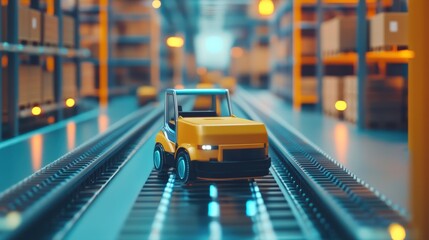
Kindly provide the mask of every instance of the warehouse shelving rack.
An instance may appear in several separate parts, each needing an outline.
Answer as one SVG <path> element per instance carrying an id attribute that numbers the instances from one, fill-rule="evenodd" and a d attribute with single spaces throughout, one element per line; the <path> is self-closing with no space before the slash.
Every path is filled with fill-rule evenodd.
<path id="1" fill-rule="evenodd" d="M 292 81 L 292 89 L 279 89 L 281 95 L 292 100 L 295 109 L 300 109 L 303 104 L 317 104 L 321 107 L 322 82 L 324 65 L 333 65 L 354 64 L 358 65 L 359 61 L 363 62 L 370 61 L 385 61 L 402 63 L 408 61 L 412 53 L 406 51 L 398 52 L 378 52 L 366 53 L 366 46 L 362 46 L 364 41 L 359 41 L 357 53 L 351 54 L 341 54 L 323 59 L 320 49 L 320 27 L 323 20 L 323 14 L 325 9 L 339 10 L 344 9 L 356 9 L 360 18 L 365 19 L 367 12 L 374 13 L 383 6 L 393 6 L 398 5 L 396 0 L 296 0 L 292 1 L 284 1 L 277 9 L 271 24 L 271 37 L 275 37 L 281 40 L 285 38 L 289 38 L 290 49 L 293 49 L 291 54 L 283 59 L 275 59 L 271 63 L 271 68 L 275 74 L 281 74 L 284 80 L 288 78 Z M 303 96 L 301 92 L 303 66 L 307 66 L 314 67 L 318 84 L 317 95 L 311 96 Z M 303 31 L 314 32 L 316 37 L 316 54 L 313 56 L 306 56 L 302 55 L 302 35 Z M 316 12 L 316 21 L 302 21 L 302 15 L 303 9 L 312 10 Z M 281 18 L 286 14 L 290 14 L 292 21 L 286 26 L 280 27 Z M 359 31 L 358 35 L 360 39 L 364 39 L 367 33 L 365 32 L 367 27 L 366 24 L 359 24 Z M 364 70 L 359 68 L 359 75 L 365 76 Z M 365 49 L 362 53 L 361 48 Z"/>
<path id="2" fill-rule="evenodd" d="M 30 61 L 37 62 L 41 60 L 36 57 L 41 56 L 50 56 L 54 57 L 55 66 L 54 73 L 54 96 L 56 108 L 49 107 L 55 112 L 57 122 L 63 118 L 62 80 L 62 65 L 63 59 L 69 59 L 76 63 L 77 78 L 76 83 L 79 90 L 80 83 L 80 60 L 89 56 L 89 51 L 80 48 L 79 31 L 79 17 L 78 13 L 79 5 L 79 1 L 77 1 L 71 13 L 75 21 L 75 31 L 74 41 L 75 49 L 71 49 L 63 47 L 63 41 L 62 37 L 63 29 L 62 21 L 63 17 L 63 10 L 61 7 L 61 0 L 55 0 L 50 2 L 54 6 L 47 6 L 55 9 L 54 13 L 58 18 L 58 47 L 52 47 L 33 46 L 20 44 L 18 40 L 18 15 L 19 1 L 8 1 L 7 6 L 7 12 L 12 14 L 8 14 L 7 18 L 8 30 L 6 38 L 8 41 L 0 43 L 0 57 L 7 56 L 8 80 L 8 89 L 6 89 L 8 93 L 7 105 L 8 111 L 7 122 L 0 124 L 0 141 L 3 137 L 3 130 L 8 130 L 8 134 L 12 137 L 19 135 L 19 124 L 20 116 L 27 115 L 25 110 L 20 110 L 18 104 L 18 85 L 19 73 L 18 68 L 20 64 L 20 55 L 32 56 Z M 41 10 L 46 6 L 42 6 L 39 0 L 30 0 L 30 8 Z M 3 99 L 0 97 L 0 109 L 3 116 Z M 5 80 L 0 73 L 0 88 Z M 0 12 L 0 27 L 2 20 Z"/>
<path id="3" fill-rule="evenodd" d="M 311 7 L 315 5 L 314 1 L 302 0 L 295 0 L 293 1 L 284 1 L 277 10 L 271 23 L 271 37 L 276 37 L 281 41 L 285 39 L 289 39 L 288 44 L 289 44 L 288 48 L 293 49 L 291 54 L 289 52 L 285 59 L 276 59 L 271 63 L 274 73 L 282 75 L 282 80 L 290 79 L 292 82 L 292 89 L 281 89 L 281 95 L 292 100 L 295 109 L 300 109 L 303 104 L 316 104 L 318 99 L 316 95 L 303 95 L 301 91 L 301 86 L 303 67 L 308 66 L 313 67 L 316 62 L 316 56 L 302 54 L 302 34 L 304 31 L 309 32 L 315 32 L 316 28 L 316 23 L 311 21 L 302 21 L 302 14 L 303 8 Z M 281 26 L 282 18 L 286 15 L 291 15 L 291 22 L 286 25 L 288 26 Z"/>
<path id="4" fill-rule="evenodd" d="M 334 65 L 352 65 L 356 71 L 358 91 L 357 102 L 358 109 L 357 110 L 358 117 L 356 122 L 359 128 L 365 128 L 365 112 L 364 108 L 365 94 L 365 84 L 367 77 L 367 67 L 368 63 L 376 63 L 381 65 L 392 64 L 406 64 L 413 58 L 414 54 L 411 50 L 373 51 L 368 51 L 367 41 L 366 40 L 368 35 L 367 16 L 371 16 L 380 11 L 385 7 L 389 7 L 395 11 L 402 11 L 402 0 L 316 0 L 317 16 L 317 25 L 316 72 L 318 83 L 318 95 L 322 96 L 323 80 L 325 66 Z M 321 47 L 321 38 L 320 31 L 323 18 L 324 10 L 335 7 L 340 9 L 347 8 L 356 8 L 357 13 L 356 40 L 357 52 L 341 53 L 329 56 L 322 56 Z M 322 98 L 320 98 L 318 104 L 320 111 L 322 108 Z M 313 2 L 314 0 L 309 0 Z"/>
<path id="5" fill-rule="evenodd" d="M 114 70 L 117 68 L 124 67 L 150 67 L 150 80 L 152 85 L 158 86 L 159 76 L 159 57 L 157 52 L 151 50 L 156 49 L 159 44 L 159 33 L 153 26 L 150 35 L 120 36 L 112 36 L 111 31 L 116 23 L 123 21 L 137 21 L 144 20 L 155 21 L 156 15 L 152 8 L 149 13 L 128 14 L 118 13 L 112 8 L 113 0 L 100 0 L 99 5 L 87 6 L 80 9 L 80 13 L 85 16 L 81 20 L 86 23 L 96 23 L 100 24 L 100 28 L 104 35 L 100 37 L 100 55 L 98 59 L 92 58 L 89 61 L 97 65 L 99 74 L 98 94 L 103 105 L 107 104 L 107 98 L 115 93 L 130 92 L 116 83 Z M 150 58 L 115 58 L 112 53 L 111 49 L 113 49 L 115 44 L 120 44 L 124 45 L 131 44 L 150 44 L 151 48 Z M 141 3 L 144 1 L 134 1 L 134 3 Z"/>
<path id="6" fill-rule="evenodd" d="M 148 13 L 129 14 L 119 13 L 115 13 L 112 8 L 109 8 L 109 29 L 111 29 L 115 23 L 123 21 L 138 21 L 145 20 L 150 21 L 150 34 L 148 35 L 115 36 L 109 33 L 109 47 L 111 50 L 114 44 L 126 45 L 145 44 L 149 44 L 150 54 L 148 58 L 115 58 L 109 51 L 109 66 L 111 66 L 109 74 L 109 84 L 115 85 L 113 70 L 113 68 L 120 67 L 149 67 L 151 85 L 155 86 L 159 86 L 159 51 L 155 51 L 159 48 L 159 26 L 156 28 L 157 21 L 156 10 L 151 7 L 148 2 L 142 1 L 134 1 L 137 3 L 146 4 L 149 9 Z M 109 0 L 109 5 L 111 5 L 113 0 Z"/>

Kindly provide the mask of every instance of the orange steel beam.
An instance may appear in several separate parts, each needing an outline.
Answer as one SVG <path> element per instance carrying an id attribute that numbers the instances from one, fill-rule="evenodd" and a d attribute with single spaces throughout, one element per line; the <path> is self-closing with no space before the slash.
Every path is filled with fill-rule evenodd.
<path id="1" fill-rule="evenodd" d="M 108 45 L 108 0 L 99 0 L 100 10 L 99 16 L 100 28 L 100 33 L 99 56 L 99 76 L 100 80 L 99 89 L 99 95 L 100 103 L 101 107 L 106 107 L 108 103 Z"/>
<path id="2" fill-rule="evenodd" d="M 294 60 L 293 71 L 293 107 L 298 110 L 300 110 L 302 101 L 301 100 L 301 54 L 302 50 L 301 41 L 302 37 L 301 36 L 301 30 L 299 25 L 301 21 L 301 0 L 295 0 L 293 4 L 293 56 Z"/>
<path id="3" fill-rule="evenodd" d="M 429 49 L 427 44 L 429 40 L 429 29 L 427 26 L 427 11 L 429 8 L 429 1 L 423 0 L 417 0 L 413 1 L 409 1 L 409 42 L 410 48 L 415 54 L 414 58 L 410 60 L 409 69 L 409 105 L 408 110 L 409 118 L 409 146 L 411 170 L 410 176 L 411 178 L 411 212 L 412 224 L 414 232 L 413 238 L 418 239 L 429 239 L 429 207 L 428 203 L 429 195 L 429 189 L 428 185 L 429 179 L 428 171 L 429 167 L 429 160 L 427 146 L 429 142 L 429 106 L 427 103 L 429 87 L 429 81 L 426 80 L 429 75 L 429 70 L 428 66 L 429 60 Z"/>
<path id="4" fill-rule="evenodd" d="M 55 11 L 54 4 L 54 0 L 46 0 L 46 4 L 47 8 L 46 10 L 47 14 L 52 15 L 54 15 L 54 9 Z"/>

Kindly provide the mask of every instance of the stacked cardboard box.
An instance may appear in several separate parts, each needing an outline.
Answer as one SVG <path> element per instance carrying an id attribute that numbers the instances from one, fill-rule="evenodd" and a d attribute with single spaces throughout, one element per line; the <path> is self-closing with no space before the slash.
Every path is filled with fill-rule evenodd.
<path id="1" fill-rule="evenodd" d="M 140 14 L 138 15 L 145 14 L 149 14 L 150 12 L 150 7 L 147 6 L 145 2 L 141 1 L 128 1 L 120 0 L 116 0 L 112 2 L 112 6 L 115 10 L 116 13 L 121 14 Z"/>
<path id="2" fill-rule="evenodd" d="M 29 9 L 29 23 L 28 21 L 29 27 L 29 41 L 33 43 L 40 43 L 41 41 L 41 30 L 42 26 L 41 17 L 41 12 L 37 10 L 31 9 Z"/>
<path id="3" fill-rule="evenodd" d="M 21 42 L 25 42 L 30 41 L 30 33 L 29 26 L 30 28 L 29 19 L 29 13 L 30 9 L 26 7 L 20 6 L 18 10 L 18 40 Z M 7 6 L 3 6 L 1 9 L 2 13 L 2 41 L 7 42 L 7 37 L 8 27 L 9 25 L 7 20 L 8 16 Z"/>
<path id="4" fill-rule="evenodd" d="M 316 52 L 316 41 L 315 37 L 311 36 L 303 36 L 301 39 L 302 49 L 301 51 L 303 56 L 315 56 Z"/>
<path id="5" fill-rule="evenodd" d="M 28 103 L 29 101 L 30 106 L 40 105 L 42 102 L 42 70 L 41 66 L 37 65 L 30 65 L 28 66 L 27 67 L 27 77 L 28 77 L 26 86 L 25 86 L 27 93 Z"/>
<path id="6" fill-rule="evenodd" d="M 118 32 L 120 35 L 129 36 L 145 36 L 150 34 L 151 28 L 150 21 L 148 20 L 136 20 L 134 21 L 124 21 L 118 22 Z"/>
<path id="7" fill-rule="evenodd" d="M 71 98 L 76 98 L 77 96 L 76 77 L 76 67 L 74 63 L 64 63 L 63 66 L 63 97 L 64 99 Z"/>
<path id="8" fill-rule="evenodd" d="M 54 101 L 54 76 L 53 72 L 45 71 L 43 71 L 42 76 L 43 76 L 42 81 L 42 103 L 45 104 L 53 103 Z"/>
<path id="9" fill-rule="evenodd" d="M 343 81 L 342 77 L 336 76 L 325 76 L 323 79 L 322 95 L 323 103 L 322 105 L 323 111 L 329 115 L 336 117 L 340 117 L 342 116 L 342 112 L 337 110 L 335 106 L 336 102 L 340 100 L 344 100 L 344 88 L 343 83 L 344 85 L 344 79 Z"/>
<path id="10" fill-rule="evenodd" d="M 340 16 L 327 21 L 323 22 L 321 28 L 321 50 L 324 55 L 331 55 L 336 54 L 342 52 L 351 51 L 356 49 L 356 16 Z"/>
<path id="11" fill-rule="evenodd" d="M 408 46 L 408 13 L 380 13 L 373 17 L 370 21 L 370 44 L 371 48 L 376 49 L 383 49 L 389 47 L 397 46 L 406 47 Z"/>
<path id="12" fill-rule="evenodd" d="M 121 58 L 131 58 L 135 59 L 144 58 L 150 58 L 150 49 L 148 44 L 135 44 L 131 45 L 120 45 L 116 48 L 114 53 L 114 57 Z"/>
<path id="13" fill-rule="evenodd" d="M 310 76 L 306 76 L 301 78 L 301 93 L 303 97 L 310 96 L 317 96 L 317 81 L 316 77 Z"/>
<path id="14" fill-rule="evenodd" d="M 75 27 L 75 23 L 73 18 L 69 16 L 63 16 L 63 45 L 66 47 L 70 47 L 70 48 L 74 47 L 74 43 Z"/>
<path id="15" fill-rule="evenodd" d="M 249 75 L 250 73 L 249 66 L 250 68 L 250 53 L 247 51 L 243 49 L 243 54 L 240 56 L 236 58 L 232 58 L 231 61 L 231 74 L 238 79 L 241 76 Z"/>
<path id="16" fill-rule="evenodd" d="M 53 46 L 57 46 L 58 44 L 58 18 L 55 16 L 50 15 L 46 14 L 43 14 L 43 28 L 42 26 L 43 32 L 42 37 L 42 41 L 44 45 Z"/>
<path id="17" fill-rule="evenodd" d="M 267 46 L 255 44 L 252 49 L 250 54 L 251 54 L 250 60 L 251 82 L 253 87 L 259 87 L 263 86 L 264 83 L 261 82 L 261 76 L 265 75 L 269 75 L 268 74 L 270 70 L 269 61 L 269 47 Z"/>
<path id="18" fill-rule="evenodd" d="M 93 96 L 96 94 L 95 81 L 96 74 L 95 73 L 95 68 L 94 64 L 86 62 L 87 63 L 82 63 L 81 68 L 81 84 L 80 95 L 83 96 Z"/>
<path id="19" fill-rule="evenodd" d="M 403 128 L 405 124 L 404 117 L 405 87 L 405 80 L 401 77 L 393 77 L 381 78 L 369 77 L 366 82 L 364 101 L 365 120 L 364 121 L 367 128 Z M 357 96 L 358 92 L 357 85 L 357 80 L 356 76 L 347 76 L 345 79 L 345 99 L 348 103 L 348 107 L 345 112 L 345 118 L 350 121 L 355 122 L 357 119 Z"/>

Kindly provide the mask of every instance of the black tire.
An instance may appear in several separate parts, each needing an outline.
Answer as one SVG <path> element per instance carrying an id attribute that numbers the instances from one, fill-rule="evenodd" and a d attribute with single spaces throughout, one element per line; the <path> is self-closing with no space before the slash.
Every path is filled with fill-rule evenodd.
<path id="1" fill-rule="evenodd" d="M 158 143 L 155 145 L 153 157 L 153 162 L 155 170 L 159 172 L 166 172 L 168 169 L 169 168 L 166 162 L 166 155 L 163 146 L 160 144 Z"/>
<path id="2" fill-rule="evenodd" d="M 185 184 L 191 183 L 191 182 L 195 180 L 195 175 L 194 171 L 189 155 L 186 151 L 183 150 L 178 153 L 176 160 L 177 158 L 177 163 L 176 170 L 178 179 Z"/>

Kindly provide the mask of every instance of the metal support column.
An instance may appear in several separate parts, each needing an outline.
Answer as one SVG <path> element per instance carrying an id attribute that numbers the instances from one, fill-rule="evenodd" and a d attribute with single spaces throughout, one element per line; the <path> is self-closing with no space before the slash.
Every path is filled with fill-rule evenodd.
<path id="1" fill-rule="evenodd" d="M 61 56 L 58 55 L 54 57 L 55 66 L 54 75 L 55 82 L 54 87 L 55 91 L 55 100 L 56 104 L 60 107 L 58 108 L 56 116 L 56 120 L 59 121 L 63 119 L 63 105 L 64 107 L 63 100 L 64 102 L 63 95 L 63 62 Z M 63 15 L 61 7 L 61 0 L 54 0 L 54 12 L 58 19 L 58 47 L 61 48 L 63 47 Z"/>
<path id="2" fill-rule="evenodd" d="M 12 137 L 17 136 L 19 132 L 19 120 L 18 113 L 19 109 L 18 105 L 19 93 L 18 89 L 19 79 L 19 54 L 16 52 L 8 52 L 8 81 L 7 85 L 8 99 L 7 103 L 8 119 L 8 125 L 7 127 Z M 19 20 L 18 15 L 19 5 L 19 1 L 9 1 L 7 7 L 8 13 L 7 17 L 8 25 L 7 39 L 10 44 L 18 44 L 18 22 Z"/>
<path id="3" fill-rule="evenodd" d="M 323 102 L 322 93 L 323 85 L 324 67 L 322 55 L 321 45 L 321 27 L 323 20 L 323 15 L 324 13 L 322 0 L 317 0 L 317 17 L 316 22 L 317 20 L 316 39 L 317 37 L 316 46 L 316 59 L 317 57 L 316 64 L 316 71 L 317 85 L 318 89 L 317 90 L 318 102 L 317 106 L 319 111 L 322 112 L 323 110 Z"/>
<path id="4" fill-rule="evenodd" d="M 429 239 L 429 206 L 427 202 L 429 198 L 429 188 L 427 184 L 429 180 L 429 176 L 427 172 L 429 168 L 429 163 L 427 147 L 429 140 L 429 106 L 427 102 L 428 97 L 429 85 L 427 78 L 429 74 L 428 61 L 429 63 L 429 50 L 427 43 L 429 40 L 429 29 L 427 26 L 427 11 L 429 8 L 429 1 L 409 1 L 409 43 L 410 48 L 415 54 L 414 58 L 410 60 L 409 67 L 409 90 L 408 97 L 409 103 L 408 108 L 409 118 L 409 146 L 411 169 L 411 199 L 410 204 L 412 223 L 414 230 L 414 239 Z"/>
<path id="5" fill-rule="evenodd" d="M 357 98 L 358 106 L 358 113 L 357 124 L 359 128 L 364 128 L 366 116 L 365 115 L 365 101 L 366 103 L 365 94 L 365 87 L 367 75 L 367 65 L 366 61 L 367 43 L 367 35 L 366 4 L 366 0 L 359 0 L 357 10 L 357 31 L 356 38 L 358 59 L 357 68 L 357 78 L 358 94 Z"/>
<path id="6" fill-rule="evenodd" d="M 74 45 L 76 49 L 80 49 L 80 23 L 79 4 L 80 0 L 76 0 L 73 12 L 73 17 L 75 22 L 74 29 Z M 77 95 L 78 99 L 80 97 L 81 85 L 81 69 L 82 71 L 81 64 L 81 60 L 80 56 L 75 58 L 76 72 L 76 79 Z"/>
<path id="7" fill-rule="evenodd" d="M 108 85 L 109 77 L 109 66 L 108 68 L 109 60 L 109 41 L 108 37 L 109 27 L 109 10 L 110 12 L 109 4 L 109 0 L 100 0 L 100 11 L 99 15 L 100 23 L 100 33 L 99 66 L 99 76 L 100 80 L 99 89 L 99 95 L 100 103 L 101 107 L 106 107 L 108 103 L 108 94 L 109 83 Z"/>

